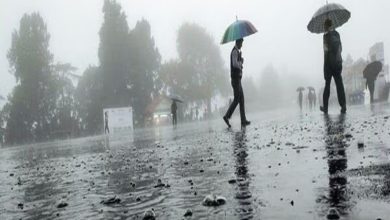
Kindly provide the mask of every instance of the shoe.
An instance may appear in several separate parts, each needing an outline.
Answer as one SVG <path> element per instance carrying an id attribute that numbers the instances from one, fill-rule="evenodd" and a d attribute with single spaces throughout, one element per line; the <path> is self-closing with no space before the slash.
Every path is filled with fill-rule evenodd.
<path id="1" fill-rule="evenodd" d="M 320 112 L 321 110 L 324 114 L 328 114 L 328 110 L 326 109 L 322 106 L 320 106 Z"/>
<path id="2" fill-rule="evenodd" d="M 340 112 L 342 113 L 340 114 L 346 114 L 346 107 L 342 107 Z"/>
<path id="3" fill-rule="evenodd" d="M 226 124 L 227 124 L 228 128 L 231 128 L 231 126 L 229 122 L 229 119 L 225 116 L 223 116 L 223 119 Z"/>
<path id="4" fill-rule="evenodd" d="M 245 127 L 246 126 L 250 125 L 251 123 L 251 122 L 247 120 L 241 123 L 241 125 Z"/>

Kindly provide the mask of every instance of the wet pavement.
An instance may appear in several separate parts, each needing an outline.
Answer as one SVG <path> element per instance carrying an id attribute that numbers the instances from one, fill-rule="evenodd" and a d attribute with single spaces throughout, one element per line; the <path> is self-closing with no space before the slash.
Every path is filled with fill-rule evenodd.
<path id="1" fill-rule="evenodd" d="M 351 107 L 345 116 L 337 114 L 335 108 L 327 118 L 318 112 L 275 111 L 250 116 L 253 124 L 245 129 L 240 129 L 238 118 L 233 118 L 233 129 L 226 129 L 221 120 L 180 125 L 176 128 L 164 127 L 136 131 L 133 135 L 127 134 L 86 138 L 0 149 L 0 219 L 143 219 L 145 211 L 159 219 L 311 219 L 390 219 L 390 104 L 379 104 L 372 107 Z M 226 200 L 222 204 L 204 202 L 205 197 L 211 194 Z"/>

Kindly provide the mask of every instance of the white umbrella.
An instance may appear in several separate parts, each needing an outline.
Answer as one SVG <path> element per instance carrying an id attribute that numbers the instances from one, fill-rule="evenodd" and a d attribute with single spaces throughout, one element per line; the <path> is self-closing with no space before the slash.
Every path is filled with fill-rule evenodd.
<path id="1" fill-rule="evenodd" d="M 307 27 L 310 32 L 315 33 L 324 33 L 325 31 L 324 24 L 327 19 L 331 20 L 332 22 L 332 27 L 330 28 L 336 28 L 341 26 L 347 22 L 350 18 L 351 17 L 351 13 L 341 5 L 340 4 L 332 3 L 328 4 L 328 2 L 326 5 L 317 10 L 317 11 L 313 16 Z"/>

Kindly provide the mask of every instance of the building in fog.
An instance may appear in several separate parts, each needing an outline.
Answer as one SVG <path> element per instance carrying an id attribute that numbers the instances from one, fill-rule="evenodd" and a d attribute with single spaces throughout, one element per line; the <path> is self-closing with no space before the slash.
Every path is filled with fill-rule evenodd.
<path id="1" fill-rule="evenodd" d="M 348 104 L 364 104 L 364 92 L 366 85 L 366 80 L 363 76 L 363 71 L 366 65 L 367 65 L 367 61 L 361 58 L 354 62 L 353 62 L 351 58 L 349 58 L 351 57 L 347 58 L 344 64 L 343 73 L 343 80 L 344 80 L 346 96 Z"/>

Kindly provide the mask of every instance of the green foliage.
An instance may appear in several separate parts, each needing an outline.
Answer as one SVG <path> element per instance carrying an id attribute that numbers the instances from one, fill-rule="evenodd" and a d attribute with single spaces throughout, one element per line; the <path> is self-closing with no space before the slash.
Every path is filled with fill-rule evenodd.
<path id="1" fill-rule="evenodd" d="M 77 110 L 79 122 L 79 126 L 81 130 L 85 134 L 94 134 L 101 131 L 103 122 L 102 115 L 103 103 L 101 98 L 102 94 L 102 88 L 101 73 L 98 67 L 93 66 L 89 66 L 84 72 L 79 82 L 75 93 Z"/>
<path id="2" fill-rule="evenodd" d="M 129 41 L 129 59 L 131 63 L 130 74 L 131 84 L 132 104 L 134 110 L 136 122 L 137 120 L 142 124 L 145 122 L 146 118 L 150 116 L 146 110 L 149 103 L 152 101 L 153 97 L 157 97 L 159 91 L 161 86 L 157 85 L 159 81 L 158 76 L 158 71 L 161 64 L 161 57 L 158 50 L 155 45 L 154 39 L 151 35 L 151 28 L 149 22 L 143 19 L 144 20 L 138 21 L 134 29 L 130 32 Z"/>
<path id="3" fill-rule="evenodd" d="M 103 104 L 106 107 L 117 107 L 130 105 L 129 90 L 127 86 L 130 80 L 129 75 L 129 69 L 128 48 L 127 41 L 129 33 L 128 25 L 126 20 L 126 16 L 122 10 L 120 5 L 114 0 L 106 0 L 103 7 L 104 20 L 99 33 L 100 37 L 100 41 L 98 54 L 100 63 L 101 78 L 103 87 L 101 92 Z"/>
<path id="4" fill-rule="evenodd" d="M 14 32 L 12 36 L 12 44 L 7 56 L 10 64 L 11 70 L 16 79 L 17 83 L 8 99 L 9 101 L 2 110 L 2 122 L 5 127 L 4 133 L 6 144 L 17 144 L 34 141 L 42 141 L 58 137 L 64 133 L 69 134 L 75 129 L 77 129 L 74 94 L 75 89 L 72 82 L 67 76 L 76 69 L 69 64 L 52 64 L 53 56 L 49 50 L 49 42 L 50 36 L 47 31 L 47 27 L 42 18 L 37 12 L 30 14 L 25 14 L 21 20 L 19 30 Z"/>
<path id="5" fill-rule="evenodd" d="M 46 138 L 45 130 L 50 129 L 50 122 L 51 116 L 49 111 L 54 107 L 51 104 L 53 92 L 50 83 L 53 80 L 50 69 L 50 64 L 52 61 L 52 55 L 48 49 L 50 36 L 47 31 L 47 27 L 42 18 L 37 12 L 30 15 L 26 14 L 21 18 L 19 31 L 14 32 L 12 38 L 12 46 L 7 55 L 12 73 L 14 74 L 18 84 L 14 89 L 10 101 L 9 118 L 5 133 L 5 138 L 7 142 L 12 143 L 30 141 L 31 139 L 42 140 Z"/>
<path id="6" fill-rule="evenodd" d="M 0 133 L 4 135 L 7 144 L 17 144 L 34 141 L 41 141 L 61 137 L 64 133 L 75 135 L 95 134 L 101 131 L 103 123 L 102 112 L 103 108 L 133 106 L 136 125 L 143 125 L 151 115 L 150 109 L 151 103 L 155 103 L 161 93 L 169 91 L 184 97 L 190 101 L 210 103 L 211 98 L 218 93 L 224 94 L 228 89 L 228 72 L 224 69 L 219 47 L 205 29 L 195 24 L 183 24 L 179 29 L 177 41 L 177 48 L 180 59 L 171 61 L 161 66 L 161 56 L 152 37 L 150 24 L 145 19 L 138 21 L 133 29 L 129 29 L 125 14 L 119 4 L 114 0 L 105 0 L 102 10 L 104 18 L 99 34 L 100 38 L 98 54 L 99 62 L 98 66 L 91 66 L 87 68 L 78 83 L 77 88 L 74 87 L 75 67 L 67 63 L 61 63 L 53 64 L 53 56 L 49 49 L 50 35 L 47 30 L 46 24 L 38 13 L 25 14 L 21 20 L 19 29 L 12 34 L 12 44 L 7 56 L 12 74 L 15 76 L 17 84 L 8 98 L 8 102 L 0 113 Z"/>
<path id="7" fill-rule="evenodd" d="M 142 125 L 147 117 L 149 116 L 146 111 L 148 105 L 161 89 L 161 84 L 157 74 L 160 67 L 161 57 L 155 45 L 154 39 L 151 35 L 151 28 L 149 23 L 145 20 L 138 21 L 134 29 L 130 30 L 126 20 L 126 16 L 122 10 L 120 5 L 114 0 L 106 0 L 103 7 L 104 20 L 100 32 L 99 57 L 100 65 L 97 67 L 89 67 L 84 73 L 79 83 L 76 94 L 78 106 L 79 119 L 81 130 L 88 134 L 94 134 L 102 130 L 102 112 L 103 108 L 133 106 L 134 112 L 134 120 L 138 125 Z"/>
<path id="8" fill-rule="evenodd" d="M 190 102 L 196 102 L 203 101 L 207 103 L 210 110 L 210 102 L 212 97 L 218 93 L 226 95 L 228 88 L 228 71 L 225 69 L 219 48 L 210 34 L 202 27 L 196 24 L 185 23 L 179 28 L 177 42 L 177 48 L 179 56 L 179 60 L 172 60 L 164 64 L 160 73 L 161 78 L 164 83 L 165 89 L 176 94 L 179 94 L 184 97 Z"/>

